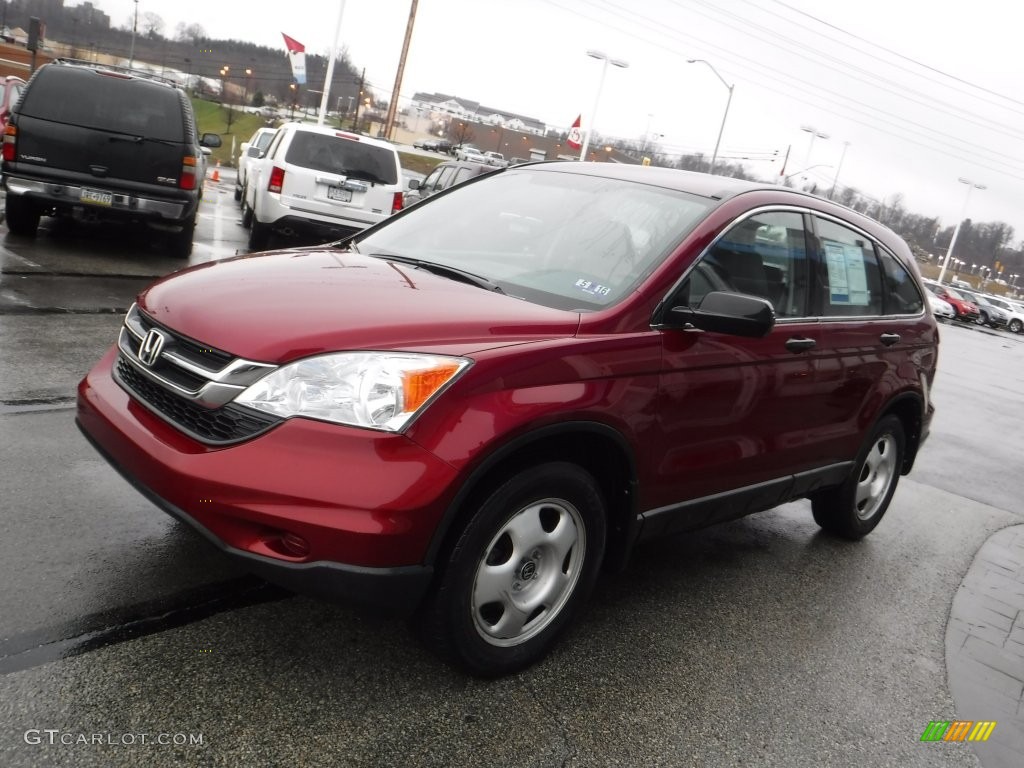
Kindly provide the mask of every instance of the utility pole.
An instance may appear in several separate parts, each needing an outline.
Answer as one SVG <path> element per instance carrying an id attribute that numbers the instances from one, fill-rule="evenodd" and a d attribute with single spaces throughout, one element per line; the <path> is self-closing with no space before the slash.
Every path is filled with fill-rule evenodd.
<path id="1" fill-rule="evenodd" d="M 412 0 L 408 22 L 399 64 L 384 127 L 384 137 L 390 140 L 392 136 L 400 90 L 407 56 L 411 40 L 418 3 L 418 0 Z"/>
<path id="2" fill-rule="evenodd" d="M 351 130 L 356 133 L 357 128 L 360 105 L 362 101 L 362 97 L 365 77 L 365 68 L 364 66 L 359 81 L 358 90 L 358 94 L 356 98 L 356 107 Z"/>
<path id="3" fill-rule="evenodd" d="M 135 6 L 133 22 L 131 42 L 129 64 L 129 69 L 133 68 L 134 64 L 134 55 L 135 39 L 137 31 L 138 5 L 139 0 L 134 0 Z"/>

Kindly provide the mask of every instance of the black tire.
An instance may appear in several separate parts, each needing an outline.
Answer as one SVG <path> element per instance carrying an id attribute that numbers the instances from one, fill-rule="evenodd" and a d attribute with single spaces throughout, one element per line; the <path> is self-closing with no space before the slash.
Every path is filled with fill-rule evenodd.
<path id="1" fill-rule="evenodd" d="M 247 229 L 252 226 L 253 218 L 253 209 L 248 205 L 247 198 L 247 186 L 243 191 L 241 204 L 242 212 L 241 223 L 243 227 Z"/>
<path id="2" fill-rule="evenodd" d="M 271 231 L 269 226 L 260 222 L 253 215 L 248 241 L 248 246 L 250 251 L 261 251 L 266 249 L 269 243 Z"/>
<path id="3" fill-rule="evenodd" d="M 986 326 L 990 324 L 988 314 L 982 311 L 976 321 L 978 325 Z"/>
<path id="4" fill-rule="evenodd" d="M 234 199 L 236 202 L 241 201 L 242 197 L 242 188 L 236 184 L 234 191 Z"/>
<path id="5" fill-rule="evenodd" d="M 188 259 L 192 252 L 195 226 L 195 216 L 186 221 L 179 232 L 171 234 L 168 239 L 168 251 L 174 258 Z"/>
<path id="6" fill-rule="evenodd" d="M 494 489 L 476 510 L 447 556 L 438 565 L 438 578 L 417 619 L 417 631 L 431 650 L 475 676 L 492 677 L 517 671 L 541 659 L 582 608 L 597 579 L 604 550 L 606 534 L 605 502 L 593 477 L 577 465 L 565 462 L 552 462 L 524 470 Z"/>
<path id="7" fill-rule="evenodd" d="M 1008 327 L 1011 332 L 1016 333 L 1020 333 L 1024 327 L 1021 320 L 1014 318 L 1009 323 Z"/>
<path id="8" fill-rule="evenodd" d="M 887 415 L 877 422 L 857 457 L 852 472 L 841 486 L 817 493 L 812 499 L 812 510 L 815 521 L 825 531 L 855 541 L 865 536 L 877 526 L 887 509 L 897 486 L 902 467 L 905 450 L 905 431 L 901 421 L 893 415 Z"/>
<path id="9" fill-rule="evenodd" d="M 23 197 L 8 193 L 5 204 L 5 218 L 8 229 L 12 234 L 29 237 L 36 237 L 41 216 L 40 209 L 31 201 Z"/>

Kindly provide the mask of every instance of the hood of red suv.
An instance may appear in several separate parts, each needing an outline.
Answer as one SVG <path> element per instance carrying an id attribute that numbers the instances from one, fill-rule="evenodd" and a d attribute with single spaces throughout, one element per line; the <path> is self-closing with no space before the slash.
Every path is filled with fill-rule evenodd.
<path id="1" fill-rule="evenodd" d="M 362 349 L 430 350 L 461 355 L 512 343 L 574 335 L 579 325 L 579 314 L 541 306 L 441 276 L 414 267 L 334 249 L 270 252 L 202 265 L 162 279 L 139 296 L 139 307 L 160 323 L 203 344 L 252 360 L 279 363 L 328 351 Z"/>

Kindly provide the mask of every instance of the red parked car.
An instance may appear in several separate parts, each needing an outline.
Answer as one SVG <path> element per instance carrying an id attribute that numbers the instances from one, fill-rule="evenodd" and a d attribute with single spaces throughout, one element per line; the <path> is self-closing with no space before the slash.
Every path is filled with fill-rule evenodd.
<path id="1" fill-rule="evenodd" d="M 601 569 L 624 569 L 633 546 L 645 539 L 690 530 L 807 497 L 817 523 L 828 532 L 856 540 L 878 524 L 929 431 L 938 337 L 910 250 L 892 231 L 843 207 L 788 189 L 675 170 L 607 164 L 547 163 L 500 170 L 451 188 L 339 244 L 251 255 L 196 267 L 161 280 L 138 297 L 115 344 L 79 386 L 78 424 L 97 449 L 151 500 L 266 577 L 287 586 L 406 613 L 432 648 L 476 675 L 505 674 L 538 660 L 579 612 Z"/>
<path id="2" fill-rule="evenodd" d="M 924 287 L 936 296 L 950 304 L 956 313 L 956 319 L 974 322 L 980 318 L 980 311 L 976 304 L 953 288 L 931 281 L 924 281 Z"/>

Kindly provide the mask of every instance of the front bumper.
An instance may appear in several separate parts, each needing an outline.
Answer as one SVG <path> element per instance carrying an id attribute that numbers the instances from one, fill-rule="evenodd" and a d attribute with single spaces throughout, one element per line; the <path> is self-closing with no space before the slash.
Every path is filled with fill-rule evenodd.
<path id="1" fill-rule="evenodd" d="M 408 615 L 417 607 L 430 582 L 433 568 L 425 562 L 427 548 L 453 493 L 456 475 L 451 467 L 403 436 L 292 418 L 254 439 L 227 447 L 209 447 L 186 436 L 132 399 L 113 379 L 111 369 L 117 354 L 112 348 L 79 385 L 77 421 L 80 429 L 111 465 L 160 508 L 192 526 L 251 571 L 286 588 L 370 607 L 391 614 Z M 309 549 L 301 555 L 287 543 L 298 537 Z"/>

